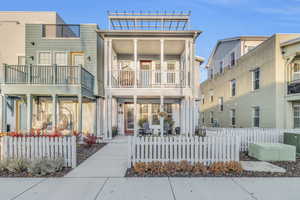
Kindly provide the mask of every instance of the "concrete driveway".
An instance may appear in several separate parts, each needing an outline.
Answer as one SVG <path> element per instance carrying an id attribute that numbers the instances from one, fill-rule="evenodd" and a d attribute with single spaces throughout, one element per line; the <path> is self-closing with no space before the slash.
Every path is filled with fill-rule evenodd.
<path id="1" fill-rule="evenodd" d="M 21 178 L 0 178 L 0 200 L 18 199 L 35 200 L 128 200 L 193 200 L 263 200 L 300 200 L 300 195 L 299 188 L 300 182 L 300 178 L 207 178 L 119 178 L 101 178 L 55 178 L 43 179 Z"/>

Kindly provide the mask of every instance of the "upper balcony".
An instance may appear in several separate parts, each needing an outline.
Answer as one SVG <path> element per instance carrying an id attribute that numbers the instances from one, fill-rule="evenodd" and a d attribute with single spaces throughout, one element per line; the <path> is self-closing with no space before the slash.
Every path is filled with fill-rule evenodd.
<path id="1" fill-rule="evenodd" d="M 9 90 L 5 92 L 21 93 L 32 92 L 32 93 L 36 92 L 39 93 L 48 94 L 57 90 L 57 93 L 66 94 L 74 94 L 81 93 L 89 95 L 93 95 L 94 85 L 94 76 L 84 68 L 81 66 L 69 66 L 47 65 L 4 65 L 4 78 L 3 82 L 5 87 L 1 88 Z"/>
<path id="2" fill-rule="evenodd" d="M 70 24 L 42 24 L 42 37 L 45 38 L 80 38 L 80 25 Z"/>

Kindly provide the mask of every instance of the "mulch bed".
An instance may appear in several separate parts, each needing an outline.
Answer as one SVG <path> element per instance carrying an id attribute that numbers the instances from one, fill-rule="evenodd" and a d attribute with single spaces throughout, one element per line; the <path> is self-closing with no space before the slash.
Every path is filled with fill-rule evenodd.
<path id="1" fill-rule="evenodd" d="M 241 173 L 230 173 L 214 174 L 210 172 L 209 172 L 205 174 L 194 174 L 190 172 L 175 172 L 171 174 L 159 174 L 161 175 L 146 174 L 143 176 L 141 176 L 134 172 L 133 168 L 127 169 L 125 177 L 300 177 L 300 158 L 296 158 L 296 162 L 269 162 L 280 167 L 282 167 L 286 169 L 286 173 L 281 173 L 259 172 L 254 172 L 244 171 Z M 240 160 L 243 161 L 257 161 L 257 160 L 249 156 L 245 153 L 241 153 L 240 156 Z"/>
<path id="2" fill-rule="evenodd" d="M 103 143 L 99 143 L 101 144 L 93 144 L 92 146 L 88 147 L 87 147 L 83 144 L 78 144 L 77 147 L 77 166 L 83 162 L 107 144 Z M 7 171 L 0 171 L 0 176 L 1 178 L 6 177 L 62 177 L 72 170 L 73 169 L 69 167 L 65 167 L 62 171 L 56 172 L 52 174 L 49 174 L 45 176 L 35 176 L 27 172 L 16 173 L 12 173 Z"/>

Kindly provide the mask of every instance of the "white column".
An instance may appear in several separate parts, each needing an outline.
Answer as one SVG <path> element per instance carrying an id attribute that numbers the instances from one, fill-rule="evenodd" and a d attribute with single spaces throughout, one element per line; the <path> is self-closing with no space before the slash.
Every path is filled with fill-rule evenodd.
<path id="1" fill-rule="evenodd" d="M 137 119 L 137 97 L 135 94 L 134 99 L 134 134 L 136 137 L 138 133 L 138 129 L 137 131 L 138 128 Z"/>
<path id="2" fill-rule="evenodd" d="M 163 86 L 166 82 L 165 72 L 164 59 L 164 39 L 161 39 L 160 42 L 160 61 L 161 77 L 161 83 Z"/>
<path id="3" fill-rule="evenodd" d="M 77 121 L 78 127 L 78 132 L 81 133 L 82 133 L 82 114 L 83 110 L 82 101 L 82 96 L 80 95 L 78 95 L 78 117 Z"/>
<path id="4" fill-rule="evenodd" d="M 112 61 L 113 57 L 112 52 L 112 41 L 113 40 L 109 39 L 108 44 L 108 68 L 109 70 L 108 77 L 109 75 L 108 79 L 109 83 L 108 84 L 110 89 L 112 86 Z"/>
<path id="5" fill-rule="evenodd" d="M 104 100 L 103 101 L 103 134 L 105 139 L 108 139 L 108 108 L 107 104 L 108 100 L 108 96 L 106 95 Z"/>
<path id="6" fill-rule="evenodd" d="M 52 95 L 52 130 L 54 131 L 57 127 L 57 97 L 56 95 Z"/>
<path id="7" fill-rule="evenodd" d="M 30 132 L 32 127 L 32 96 L 31 94 L 27 94 L 27 131 Z"/>
<path id="8" fill-rule="evenodd" d="M 99 127 L 99 113 L 98 115 L 99 111 L 99 99 L 96 98 L 94 104 L 94 113 L 95 111 L 94 116 L 95 120 L 94 121 L 94 128 L 93 126 L 94 131 L 93 131 L 96 136 L 99 137 L 100 133 L 99 135 L 99 129 L 98 131 Z"/>
<path id="9" fill-rule="evenodd" d="M 185 123 L 186 119 L 185 112 L 186 112 L 185 105 L 185 99 L 182 99 L 181 102 L 181 128 L 180 126 L 181 131 L 181 135 L 184 134 L 186 134 Z"/>
<path id="10" fill-rule="evenodd" d="M 188 77 L 189 63 L 189 55 L 188 57 L 189 53 L 189 48 L 188 46 L 189 42 L 187 39 L 185 42 L 185 66 L 184 64 L 185 70 L 184 68 L 185 72 L 185 88 L 188 88 L 188 79 L 189 75 Z"/>
<path id="11" fill-rule="evenodd" d="M 194 47 L 193 42 L 191 39 L 189 42 L 189 67 L 190 77 L 190 81 L 189 83 L 192 89 L 193 88 L 195 87 L 194 82 L 194 72 L 195 74 L 194 69 L 195 69 L 194 65 L 194 61 L 193 57 L 194 58 L 193 54 L 194 52 Z"/>
<path id="12" fill-rule="evenodd" d="M 108 129 L 109 139 L 112 139 L 112 123 L 113 119 L 112 110 L 112 96 L 110 92 L 109 96 L 108 107 Z"/>
<path id="13" fill-rule="evenodd" d="M 164 117 L 160 117 L 160 128 L 161 136 L 163 136 L 164 132 Z M 164 96 L 160 96 L 160 112 L 164 112 Z"/>
<path id="14" fill-rule="evenodd" d="M 6 132 L 7 130 L 6 124 L 7 122 L 7 115 L 6 111 L 7 113 L 6 98 L 7 98 L 6 95 L 0 95 L 0 104 L 1 108 L 0 119 L 1 126 L 0 127 L 1 132 Z"/>
<path id="15" fill-rule="evenodd" d="M 108 85 L 108 71 L 109 73 L 108 64 L 108 42 L 106 38 L 104 41 L 104 87 L 106 88 Z"/>
<path id="16" fill-rule="evenodd" d="M 194 133 L 194 102 L 193 98 L 190 98 L 190 105 L 189 110 L 190 114 L 189 118 L 190 128 L 190 135 L 191 137 Z"/>
<path id="17" fill-rule="evenodd" d="M 190 121 L 189 116 L 190 111 L 189 100 L 187 96 L 185 98 L 185 135 L 186 135 L 188 136 L 190 132 L 189 125 L 189 119 Z"/>
<path id="18" fill-rule="evenodd" d="M 133 40 L 134 46 L 134 65 L 135 69 L 134 84 L 134 88 L 137 88 L 137 84 L 138 70 L 138 62 L 137 47 L 138 44 L 137 41 L 138 43 L 137 39 L 135 39 Z"/>

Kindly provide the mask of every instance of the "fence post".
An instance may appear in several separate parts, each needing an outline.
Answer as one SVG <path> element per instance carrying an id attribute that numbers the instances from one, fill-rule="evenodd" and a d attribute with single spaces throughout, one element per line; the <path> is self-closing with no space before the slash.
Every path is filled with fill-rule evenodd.
<path id="1" fill-rule="evenodd" d="M 72 157 L 72 161 L 71 162 L 72 168 L 75 168 L 77 164 L 77 160 L 76 155 L 77 157 L 76 152 L 76 136 L 71 136 L 72 141 L 71 143 L 72 155 L 71 153 Z"/>

